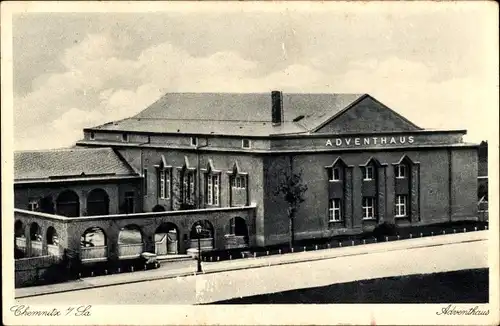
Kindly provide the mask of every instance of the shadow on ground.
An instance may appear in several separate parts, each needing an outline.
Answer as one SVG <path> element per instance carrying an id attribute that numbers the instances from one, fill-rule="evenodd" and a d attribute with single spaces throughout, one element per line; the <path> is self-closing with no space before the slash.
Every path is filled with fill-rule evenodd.
<path id="1" fill-rule="evenodd" d="M 213 304 L 301 304 L 305 303 L 314 304 L 341 303 L 488 303 L 489 288 L 488 269 L 481 269 L 468 270 L 429 274 L 422 274 L 365 280 L 319 287 L 294 290 L 282 292 L 231 299 L 212 303 Z"/>

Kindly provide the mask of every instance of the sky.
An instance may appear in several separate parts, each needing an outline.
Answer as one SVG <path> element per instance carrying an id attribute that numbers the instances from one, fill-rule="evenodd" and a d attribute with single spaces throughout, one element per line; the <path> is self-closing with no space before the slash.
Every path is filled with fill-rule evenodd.
<path id="1" fill-rule="evenodd" d="M 486 31 L 497 31 L 495 11 L 478 3 L 434 3 L 425 7 L 411 4 L 382 5 L 378 4 L 320 5 L 315 8 L 298 8 L 284 3 L 258 7 L 247 4 L 226 5 L 215 10 L 183 10 L 177 7 L 160 12 L 82 13 L 52 12 L 15 14 L 12 21 L 14 141 L 15 150 L 56 148 L 69 146 L 83 137 L 83 128 L 129 117 L 139 112 L 167 92 L 267 92 L 275 89 L 290 92 L 368 93 L 421 127 L 435 129 L 468 129 L 467 141 L 477 142 L 492 137 L 492 129 L 486 127 L 493 111 L 498 109 L 498 37 Z"/>

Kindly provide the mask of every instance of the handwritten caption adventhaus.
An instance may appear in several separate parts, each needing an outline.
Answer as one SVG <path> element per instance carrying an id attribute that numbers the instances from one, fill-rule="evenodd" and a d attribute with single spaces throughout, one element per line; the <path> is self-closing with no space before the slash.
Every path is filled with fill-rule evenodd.
<path id="1" fill-rule="evenodd" d="M 391 137 L 366 137 L 344 138 L 328 139 L 326 142 L 326 146 L 334 146 L 338 147 L 349 146 L 378 145 L 395 145 L 412 144 L 416 141 L 413 136 L 395 136 Z"/>
<path id="2" fill-rule="evenodd" d="M 92 305 L 82 306 L 71 306 L 64 309 L 59 309 L 55 308 L 49 309 L 35 309 L 27 305 L 15 305 L 10 308 L 10 310 L 15 316 L 34 317 L 58 317 L 62 316 L 89 317 L 91 316 Z"/>

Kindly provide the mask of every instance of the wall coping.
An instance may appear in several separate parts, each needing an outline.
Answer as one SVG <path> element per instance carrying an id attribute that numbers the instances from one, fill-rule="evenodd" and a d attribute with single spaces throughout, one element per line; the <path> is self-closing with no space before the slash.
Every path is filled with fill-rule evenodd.
<path id="1" fill-rule="evenodd" d="M 56 220 L 67 223 L 69 222 L 80 221 L 106 220 L 129 219 L 144 217 L 160 217 L 165 216 L 188 215 L 200 213 L 206 213 L 240 211 L 254 210 L 256 207 L 255 203 L 251 205 L 240 207 L 228 207 L 208 208 L 202 209 L 180 210 L 174 211 L 152 212 L 141 213 L 125 214 L 104 215 L 94 216 L 68 217 L 37 212 L 14 208 L 14 212 L 20 213 L 24 215 L 32 216 L 49 219 Z"/>

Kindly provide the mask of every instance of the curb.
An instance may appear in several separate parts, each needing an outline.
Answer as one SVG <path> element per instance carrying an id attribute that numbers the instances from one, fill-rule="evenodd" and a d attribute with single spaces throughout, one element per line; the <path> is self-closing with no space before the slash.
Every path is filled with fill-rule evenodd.
<path id="1" fill-rule="evenodd" d="M 361 252 L 354 253 L 336 254 L 333 252 L 329 255 L 311 258 L 305 257 L 285 261 L 271 262 L 262 262 L 259 264 L 248 266 L 238 266 L 226 268 L 215 268 L 211 270 L 205 271 L 201 274 L 198 274 L 194 272 L 181 272 L 174 274 L 155 276 L 147 278 L 125 281 L 121 281 L 99 285 L 85 285 L 79 288 L 75 288 L 59 290 L 48 291 L 41 293 L 23 295 L 19 296 L 15 296 L 15 299 L 27 298 L 32 297 L 69 292 L 120 285 L 137 283 L 182 277 L 190 276 L 205 275 L 216 273 L 234 271 L 245 269 L 249 269 L 284 265 L 305 262 L 309 262 L 339 258 L 377 253 L 414 249 L 447 245 L 451 244 L 477 242 L 487 240 L 487 237 L 479 237 L 481 238 L 441 243 L 431 244 L 422 244 L 409 247 L 390 248 L 366 250 Z M 268 256 L 261 256 L 263 257 L 249 258 L 256 260 L 270 257 Z M 335 251 L 336 247 L 332 249 L 326 249 Z M 378 244 L 387 243 L 385 242 L 380 242 Z M 351 247 L 343 247 L 347 249 Z"/>

